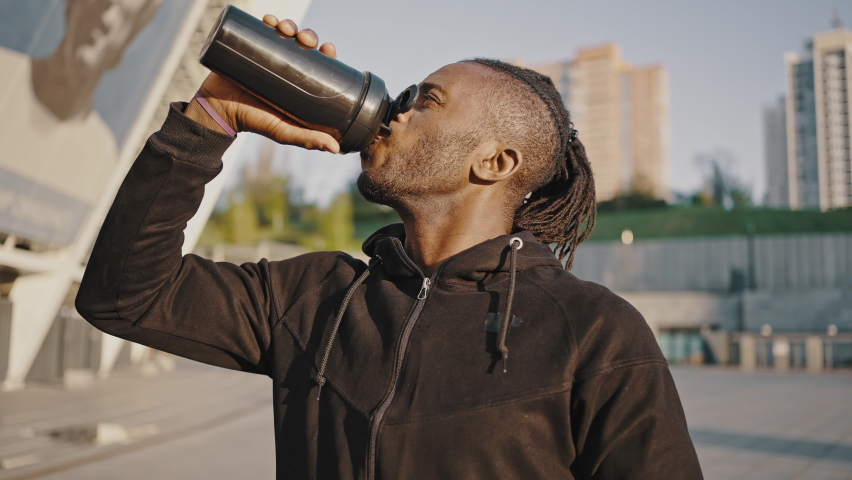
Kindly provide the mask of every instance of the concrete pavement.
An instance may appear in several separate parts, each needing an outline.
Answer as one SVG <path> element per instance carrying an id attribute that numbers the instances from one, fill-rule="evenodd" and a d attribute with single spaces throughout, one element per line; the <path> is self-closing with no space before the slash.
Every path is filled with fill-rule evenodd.
<path id="1" fill-rule="evenodd" d="M 20 392 L 0 393 L 0 461 L 11 467 L 0 470 L 0 480 L 35 478 L 49 480 L 121 480 L 206 478 L 212 480 L 245 477 L 274 478 L 274 452 L 271 409 L 271 386 L 266 378 L 202 366 L 188 361 L 180 361 L 178 370 L 150 377 L 137 370 L 126 370 L 98 383 L 92 391 L 66 392 L 52 386 L 35 387 Z M 822 375 L 753 373 L 707 368 L 673 368 L 674 373 L 706 479 L 852 479 L 852 373 L 839 373 Z M 98 446 L 96 425 L 113 425 L 100 432 L 108 442 Z"/>
<path id="2" fill-rule="evenodd" d="M 0 393 L 0 480 L 34 478 L 96 478 L 91 476 L 72 477 L 94 465 L 107 469 L 101 478 L 196 478 L 196 475 L 184 475 L 170 469 L 185 460 L 189 465 L 212 467 L 218 462 L 228 463 L 242 456 L 247 444 L 232 442 L 233 456 L 198 455 L 190 453 L 192 445 L 210 443 L 208 435 L 219 427 L 243 425 L 243 435 L 251 437 L 259 449 L 257 459 L 249 451 L 250 465 L 266 465 L 266 471 L 274 471 L 271 413 L 271 382 L 266 377 L 214 368 L 179 359 L 177 371 L 158 373 L 154 366 L 118 371 L 107 379 L 96 382 L 94 389 L 83 391 L 63 391 L 59 385 L 35 385 L 21 391 Z M 173 454 L 162 457 L 148 456 L 148 467 L 128 466 L 126 473 L 118 474 L 121 469 L 109 470 L 109 466 L 129 461 L 139 452 L 150 452 L 159 445 Z M 174 473 L 153 476 L 148 469 L 155 466 Z M 259 416 L 263 419 L 264 428 L 258 430 L 253 426 Z M 226 447 L 233 435 L 224 435 Z M 214 475 L 207 478 L 234 478 Z"/>
<path id="3" fill-rule="evenodd" d="M 179 479 L 271 479 L 275 478 L 274 443 L 271 409 L 265 409 L 212 427 L 203 433 L 184 437 L 97 461 L 83 464 L 76 467 L 37 477 L 41 480 L 120 480 Z"/>
<path id="4" fill-rule="evenodd" d="M 849 371 L 817 375 L 798 373 L 781 374 L 770 372 L 745 373 L 724 368 L 673 368 L 673 373 L 686 413 L 692 437 L 697 449 L 706 479 L 769 479 L 852 480 L 852 375 Z"/>

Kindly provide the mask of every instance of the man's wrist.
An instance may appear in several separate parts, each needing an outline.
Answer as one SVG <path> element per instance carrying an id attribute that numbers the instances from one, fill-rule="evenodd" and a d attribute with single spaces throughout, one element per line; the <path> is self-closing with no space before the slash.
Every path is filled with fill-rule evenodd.
<path id="1" fill-rule="evenodd" d="M 194 164 L 207 168 L 218 168 L 221 164 L 222 155 L 232 145 L 236 138 L 222 133 L 196 121 L 186 115 L 188 104 L 181 102 L 173 102 L 170 106 L 168 115 L 160 130 L 153 135 L 149 141 L 153 143 L 157 149 L 170 155 L 175 159 Z"/>
<path id="2" fill-rule="evenodd" d="M 227 131 L 206 110 L 195 97 L 189 103 L 184 113 L 187 117 L 205 127 L 220 133 L 232 135 L 232 133 Z M 233 121 L 229 121 L 228 116 L 223 114 L 223 109 L 218 101 L 207 98 L 208 103 L 215 113 L 235 132 L 238 131 Z"/>

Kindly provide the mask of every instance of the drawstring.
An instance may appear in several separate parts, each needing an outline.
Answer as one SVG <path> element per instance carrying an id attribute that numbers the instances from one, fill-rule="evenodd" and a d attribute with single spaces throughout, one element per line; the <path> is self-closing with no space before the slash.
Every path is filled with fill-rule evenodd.
<path id="1" fill-rule="evenodd" d="M 503 360 L 503 373 L 507 372 L 508 347 L 506 343 L 509 327 L 512 321 L 512 307 L 515 291 L 517 267 L 517 253 L 523 246 L 523 240 L 514 236 L 509 242 L 510 250 L 510 280 L 505 317 L 501 323 L 498 342 L 498 349 Z M 322 388 L 326 382 L 325 373 L 332 346 L 340 326 L 344 314 L 350 300 L 356 289 L 367 278 L 374 263 L 371 263 L 361 276 L 354 282 L 347 292 L 335 319 L 331 334 L 325 348 L 324 354 L 317 373 L 316 380 L 319 387 L 316 400 L 320 399 Z M 430 283 L 427 277 L 421 290 L 421 294 L 430 287 Z"/>
<path id="2" fill-rule="evenodd" d="M 375 263 L 371 262 L 365 271 L 352 285 L 347 292 L 335 319 L 332 331 L 326 346 L 322 360 L 317 374 L 316 381 L 319 386 L 317 400 L 319 400 L 322 388 L 326 382 L 325 373 L 332 346 L 340 326 L 345 311 L 352 296 L 357 288 L 368 276 L 372 267 Z"/>
<path id="3" fill-rule="evenodd" d="M 503 372 L 506 373 L 507 371 L 508 347 L 506 345 L 506 339 L 512 319 L 512 306 L 515 289 L 516 275 L 517 251 L 523 247 L 523 242 L 519 237 L 514 237 L 510 240 L 509 245 L 511 250 L 510 255 L 510 281 L 507 302 L 506 313 L 501 324 L 498 345 L 498 349 L 503 360 Z"/>

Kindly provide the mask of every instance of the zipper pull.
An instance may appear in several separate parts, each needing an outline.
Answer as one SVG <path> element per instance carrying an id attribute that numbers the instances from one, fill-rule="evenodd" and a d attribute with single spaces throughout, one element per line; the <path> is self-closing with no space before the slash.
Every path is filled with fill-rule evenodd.
<path id="1" fill-rule="evenodd" d="M 429 289 L 431 285 L 431 281 L 428 277 L 424 277 L 422 286 L 417 297 L 418 300 L 424 300 L 426 297 Z"/>

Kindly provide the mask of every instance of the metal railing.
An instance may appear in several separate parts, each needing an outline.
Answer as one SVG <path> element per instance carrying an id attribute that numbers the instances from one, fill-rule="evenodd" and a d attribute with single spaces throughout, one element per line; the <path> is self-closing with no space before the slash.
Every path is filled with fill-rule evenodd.
<path id="1" fill-rule="evenodd" d="M 852 367 L 852 333 L 834 333 L 752 333 L 742 332 L 729 334 L 730 350 L 729 363 L 739 365 L 742 370 L 751 371 L 762 368 L 770 368 L 778 371 L 801 370 L 817 373 L 821 371 Z"/>

